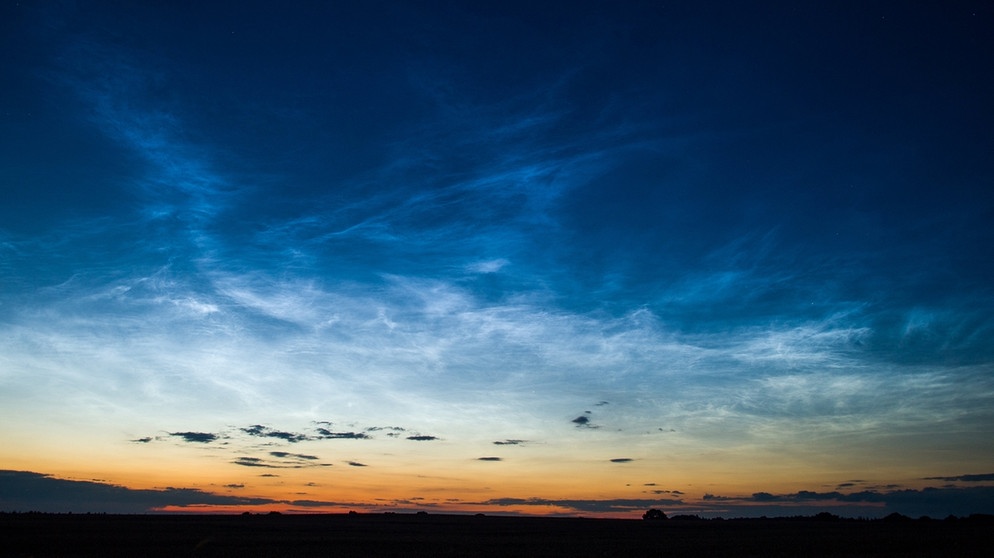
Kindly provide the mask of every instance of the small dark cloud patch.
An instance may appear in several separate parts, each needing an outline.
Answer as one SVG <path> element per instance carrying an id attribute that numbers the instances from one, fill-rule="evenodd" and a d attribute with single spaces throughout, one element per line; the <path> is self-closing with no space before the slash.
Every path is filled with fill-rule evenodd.
<path id="1" fill-rule="evenodd" d="M 354 461 L 349 461 L 346 463 L 350 466 L 355 467 L 367 467 L 367 465 L 363 463 Z"/>
<path id="2" fill-rule="evenodd" d="M 279 476 L 280 475 L 269 473 L 264 473 L 266 474 L 261 474 L 258 476 L 263 477 L 278 478 Z"/>
<path id="3" fill-rule="evenodd" d="M 263 425 L 252 425 L 252 426 L 240 429 L 244 432 L 252 436 L 275 438 L 280 439 L 292 443 L 308 440 L 310 438 L 303 434 L 275 430 Z"/>
<path id="4" fill-rule="evenodd" d="M 484 457 L 479 457 L 478 460 L 483 461 L 502 461 L 502 457 L 490 456 L 486 456 Z"/>
<path id="5" fill-rule="evenodd" d="M 626 463 L 634 461 L 634 459 L 632 458 L 612 458 L 609 462 L 616 463 Z"/>
<path id="6" fill-rule="evenodd" d="M 240 489 L 245 487 L 245 485 L 243 484 L 236 484 L 232 483 L 234 484 L 228 484 L 224 485 L 225 488 L 234 489 Z"/>
<path id="7" fill-rule="evenodd" d="M 855 483 L 850 482 L 846 482 L 838 485 L 837 484 L 837 488 L 847 488 L 855 486 Z"/>
<path id="8" fill-rule="evenodd" d="M 528 443 L 528 440 L 514 439 L 505 439 L 507 440 L 494 441 L 493 444 L 496 445 L 520 445 Z"/>
<path id="9" fill-rule="evenodd" d="M 317 431 L 320 439 L 371 439 L 370 435 L 360 432 L 336 432 L 323 428 L 318 428 Z"/>
<path id="10" fill-rule="evenodd" d="M 657 483 L 646 483 L 642 485 L 645 486 L 657 486 Z"/>
<path id="11" fill-rule="evenodd" d="M 580 415 L 570 421 L 573 423 L 579 428 L 600 428 L 592 423 L 589 417 L 585 415 Z M 586 411 L 585 414 L 590 414 L 590 411 Z"/>
<path id="12" fill-rule="evenodd" d="M 416 441 L 432 441 L 440 439 L 435 436 L 429 435 L 413 435 L 408 437 L 405 439 Z"/>
<path id="13" fill-rule="evenodd" d="M 954 482 L 958 481 L 963 482 L 979 482 L 994 481 L 994 473 L 988 473 L 984 474 L 968 474 L 955 476 L 939 477 L 925 477 L 924 480 L 940 480 L 950 482 Z"/>
<path id="14" fill-rule="evenodd" d="M 388 431 L 399 432 L 403 432 L 407 430 L 401 427 L 393 426 L 372 426 L 374 427 L 369 427 L 365 429 L 367 432 Z"/>
<path id="15" fill-rule="evenodd" d="M 215 441 L 218 437 L 216 434 L 199 432 L 171 432 L 170 435 L 176 437 L 182 438 L 184 441 L 194 443 L 207 443 Z"/>
<path id="16" fill-rule="evenodd" d="M 604 406 L 609 404 L 609 402 L 605 400 L 604 400 L 597 402 L 595 406 Z"/>
<path id="17" fill-rule="evenodd" d="M 154 439 L 151 437 L 143 437 L 137 439 L 131 440 L 132 442 L 137 443 L 149 443 Z"/>
<path id="18" fill-rule="evenodd" d="M 279 451 L 273 451 L 269 454 L 282 459 L 286 459 L 288 458 L 292 459 L 309 460 L 315 460 L 320 459 L 316 456 L 304 454 L 296 454 L 287 452 Z"/>

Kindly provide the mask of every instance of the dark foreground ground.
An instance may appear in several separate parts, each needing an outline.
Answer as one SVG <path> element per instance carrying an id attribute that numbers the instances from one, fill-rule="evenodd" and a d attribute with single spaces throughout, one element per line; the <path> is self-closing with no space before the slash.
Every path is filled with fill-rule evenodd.
<path id="1" fill-rule="evenodd" d="M 902 556 L 994 556 L 994 525 L 985 520 L 873 522 L 796 520 L 660 521 L 436 515 L 256 515 L 252 516 L 142 515 L 123 516 L 100 515 L 0 514 L 0 557 L 61 556 L 193 557 L 390 556 L 417 557 L 462 556 L 558 556 L 565 557 L 612 556 L 624 557 L 771 556 L 837 557 Z"/>

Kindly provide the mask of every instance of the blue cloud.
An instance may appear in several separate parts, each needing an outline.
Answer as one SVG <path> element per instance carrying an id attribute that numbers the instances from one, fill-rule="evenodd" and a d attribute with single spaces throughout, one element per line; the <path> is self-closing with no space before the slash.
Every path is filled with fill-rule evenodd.
<path id="1" fill-rule="evenodd" d="M 166 4 L 121 10 L 25 7 L 10 56 L 0 209 L 0 352 L 4 360 L 0 420 L 52 442 L 45 452 L 55 456 L 70 434 L 53 426 L 70 422 L 97 436 L 109 414 L 142 434 L 169 424 L 202 424 L 204 431 L 169 434 L 210 456 L 247 445 L 307 443 L 322 439 L 436 438 L 413 433 L 446 424 L 445 443 L 468 443 L 487 431 L 503 445 L 527 445 L 530 457 L 555 459 L 546 439 L 596 439 L 621 456 L 624 442 L 646 460 L 701 455 L 701 446 L 845 458 L 871 466 L 865 447 L 929 457 L 928 471 L 983 461 L 994 401 L 994 321 L 989 310 L 994 261 L 989 87 L 975 70 L 993 65 L 979 16 L 937 26 L 942 56 L 922 42 L 915 23 L 888 31 L 905 40 L 878 41 L 881 21 L 832 12 L 816 22 L 796 13 L 790 28 L 772 25 L 759 43 L 742 30 L 781 19 L 773 6 L 720 21 L 692 8 L 677 14 L 648 5 L 588 13 L 543 6 L 512 17 L 488 17 L 474 11 L 402 10 L 402 17 L 360 7 L 326 19 L 248 5 L 236 21 L 214 6 L 181 12 Z M 411 429 L 314 424 L 305 431 L 220 426 L 217 418 L 251 426 L 263 408 L 267 424 L 293 424 L 304 413 L 349 410 L 368 422 L 411 425 Z M 217 33 L 265 18 L 271 41 L 245 40 L 251 33 Z M 721 40 L 687 49 L 687 29 L 704 30 Z M 127 434 L 144 451 L 158 451 L 150 438 Z M 175 21 L 198 20 L 173 42 Z M 564 421 L 595 401 L 597 425 L 586 414 Z M 983 483 L 982 474 L 931 479 Z M 840 24 L 858 31 L 844 36 L 825 32 Z M 911 8 L 908 22 L 935 19 Z M 52 416 L 45 425 L 25 417 Z"/>

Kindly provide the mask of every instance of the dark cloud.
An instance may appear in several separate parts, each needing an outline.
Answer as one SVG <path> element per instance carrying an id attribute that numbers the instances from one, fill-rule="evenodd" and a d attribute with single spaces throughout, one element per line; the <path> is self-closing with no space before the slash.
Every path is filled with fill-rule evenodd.
<path id="1" fill-rule="evenodd" d="M 405 428 L 394 426 L 388 426 L 384 427 L 378 426 L 369 427 L 364 430 L 369 432 L 382 431 L 386 430 L 396 432 L 405 432 L 406 430 Z"/>
<path id="2" fill-rule="evenodd" d="M 0 475 L 0 505 L 3 511 L 83 512 L 130 513 L 147 513 L 167 506 L 236 505 L 250 505 L 271 504 L 279 501 L 263 498 L 248 498 L 214 494 L 195 489 L 176 488 L 154 489 L 130 489 L 125 487 L 97 482 L 66 480 L 35 472 L 1 470 Z"/>
<path id="3" fill-rule="evenodd" d="M 589 417 L 582 415 L 572 420 L 571 422 L 575 423 L 578 427 L 587 426 L 589 425 L 590 421 Z"/>
<path id="4" fill-rule="evenodd" d="M 498 445 L 520 445 L 528 443 L 528 440 L 514 439 L 505 439 L 507 440 L 495 441 L 494 440 L 493 444 Z"/>
<path id="5" fill-rule="evenodd" d="M 252 425 L 252 426 L 240 429 L 244 432 L 250 435 L 260 437 L 267 437 L 280 439 L 292 443 L 308 440 L 308 436 L 303 434 L 280 431 L 272 429 L 263 425 Z"/>
<path id="6" fill-rule="evenodd" d="M 315 460 L 320 459 L 316 456 L 303 454 L 297 454 L 280 451 L 271 451 L 270 455 L 280 458 L 288 458 L 304 460 Z"/>
<path id="7" fill-rule="evenodd" d="M 626 463 L 634 461 L 634 459 L 632 458 L 612 458 L 609 462 L 616 463 Z"/>
<path id="8" fill-rule="evenodd" d="M 334 432 L 324 428 L 318 428 L 317 430 L 319 439 L 371 439 L 371 437 L 367 434 L 359 432 Z"/>
<path id="9" fill-rule="evenodd" d="M 268 461 L 263 458 L 243 456 L 236 458 L 232 463 L 240 466 L 251 467 L 277 469 L 295 469 L 317 467 L 329 467 L 333 465 L 326 463 L 316 463 L 317 457 L 303 454 L 294 454 L 286 452 L 270 452 L 270 454 L 280 459 L 280 461 Z"/>
<path id="10" fill-rule="evenodd" d="M 169 435 L 182 438 L 185 442 L 208 443 L 218 439 L 218 435 L 212 433 L 194 432 L 171 432 Z"/>
<path id="11" fill-rule="evenodd" d="M 274 465 L 270 464 L 259 458 L 245 457 L 237 457 L 232 463 L 243 466 L 248 467 L 273 468 L 300 468 L 300 466 Z"/>
<path id="12" fill-rule="evenodd" d="M 440 439 L 435 436 L 427 435 L 413 435 L 408 437 L 405 439 L 416 441 L 432 441 Z"/>
<path id="13" fill-rule="evenodd" d="M 950 515 L 965 516 L 975 513 L 994 513 L 994 486 L 961 487 L 954 487 L 893 490 L 884 491 L 868 490 L 850 493 L 806 491 L 784 494 L 773 494 L 766 492 L 758 492 L 746 497 L 729 497 L 707 494 L 702 498 L 707 505 L 716 504 L 729 512 L 755 516 L 762 514 L 794 515 L 820 511 L 809 504 L 816 503 L 821 506 L 832 504 L 833 514 L 851 516 L 882 516 L 895 512 L 912 517 L 927 516 L 939 518 Z M 756 506 L 756 504 L 768 504 L 771 506 Z"/>
<path id="14" fill-rule="evenodd" d="M 484 456 L 486 457 L 481 457 L 477 458 L 478 460 L 483 461 L 502 461 L 502 457 L 490 456 Z"/>
<path id="15" fill-rule="evenodd" d="M 353 503 L 347 503 L 330 501 L 308 500 L 293 500 L 288 502 L 290 505 L 307 508 L 318 507 L 365 507 L 369 504 Z"/>
<path id="16" fill-rule="evenodd" d="M 994 473 L 987 473 L 985 474 L 968 474 L 956 476 L 942 477 L 925 477 L 924 480 L 940 480 L 950 482 L 960 481 L 963 482 L 977 482 L 994 481 Z"/>
<path id="17" fill-rule="evenodd" d="M 346 463 L 350 466 L 355 467 L 367 467 L 367 465 L 363 463 L 354 461 L 349 461 Z"/>
<path id="18" fill-rule="evenodd" d="M 642 511 L 652 508 L 684 504 L 681 500 L 673 499 L 616 499 L 594 500 L 557 500 L 537 498 L 500 498 L 484 501 L 479 504 L 505 507 L 510 506 L 552 506 L 565 508 L 580 512 L 628 512 Z"/>
<path id="19" fill-rule="evenodd" d="M 609 404 L 609 402 L 605 400 L 602 400 L 595 404 L 595 406 L 604 406 Z"/>
<path id="20" fill-rule="evenodd" d="M 228 484 L 224 485 L 225 488 L 236 489 L 240 489 L 245 487 L 245 485 L 243 484 L 236 484 L 232 483 L 234 484 Z"/>
<path id="21" fill-rule="evenodd" d="M 135 443 L 149 443 L 154 439 L 151 437 L 145 437 L 141 438 L 132 440 L 131 441 Z"/>

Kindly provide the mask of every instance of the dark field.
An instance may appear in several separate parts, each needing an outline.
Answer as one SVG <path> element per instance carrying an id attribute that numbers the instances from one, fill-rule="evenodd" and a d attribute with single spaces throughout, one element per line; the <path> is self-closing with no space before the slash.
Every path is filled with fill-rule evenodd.
<path id="1" fill-rule="evenodd" d="M 617 556 L 621 557 L 748 556 L 862 557 L 869 556 L 994 556 L 994 525 L 987 521 L 835 521 L 795 520 L 661 521 L 398 514 L 376 515 L 278 515 L 231 516 L 211 515 L 82 515 L 0 514 L 0 556 L 155 556 L 281 557 L 296 556 L 433 556 Z"/>

